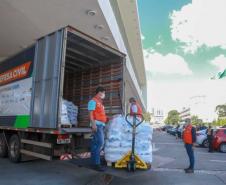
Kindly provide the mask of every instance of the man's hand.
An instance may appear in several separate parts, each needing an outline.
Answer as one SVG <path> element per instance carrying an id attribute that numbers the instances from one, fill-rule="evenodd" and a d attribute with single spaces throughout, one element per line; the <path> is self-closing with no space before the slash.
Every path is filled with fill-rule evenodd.
<path id="1" fill-rule="evenodd" d="M 90 111 L 90 118 L 92 127 L 91 125 L 91 127 L 93 132 L 96 132 L 97 131 L 97 127 L 94 119 L 93 112 L 94 111 Z"/>
<path id="2" fill-rule="evenodd" d="M 97 132 L 97 128 L 96 123 L 93 123 L 92 126 L 92 130 L 93 132 Z"/>
<path id="3" fill-rule="evenodd" d="M 109 119 L 111 118 L 107 117 L 106 122 L 107 123 L 111 120 Z"/>

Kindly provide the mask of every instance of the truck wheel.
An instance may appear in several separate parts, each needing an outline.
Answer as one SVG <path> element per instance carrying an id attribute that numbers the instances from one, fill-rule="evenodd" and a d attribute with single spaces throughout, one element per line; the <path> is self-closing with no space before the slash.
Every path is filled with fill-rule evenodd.
<path id="1" fill-rule="evenodd" d="M 7 144 L 3 135 L 4 134 L 0 134 L 0 157 L 7 157 L 8 152 L 7 145 Z"/>
<path id="2" fill-rule="evenodd" d="M 9 142 L 9 150 L 8 152 L 9 158 L 12 162 L 16 163 L 20 162 L 21 158 L 20 147 L 20 139 L 19 139 L 18 135 L 15 134 L 11 136 Z"/>
<path id="3" fill-rule="evenodd" d="M 202 147 L 208 148 L 209 147 L 209 143 L 207 139 L 205 139 L 202 144 L 204 146 Z"/>
<path id="4" fill-rule="evenodd" d="M 226 143 L 222 143 L 220 146 L 220 152 L 225 153 L 226 153 Z"/>

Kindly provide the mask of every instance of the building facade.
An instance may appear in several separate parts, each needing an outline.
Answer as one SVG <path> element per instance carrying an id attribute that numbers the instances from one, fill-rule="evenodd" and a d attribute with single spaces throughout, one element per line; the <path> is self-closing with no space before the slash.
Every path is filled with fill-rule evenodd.
<path id="1" fill-rule="evenodd" d="M 151 113 L 151 122 L 154 124 L 163 124 L 164 122 L 164 114 L 163 110 L 160 109 L 152 108 Z"/>
<path id="2" fill-rule="evenodd" d="M 187 119 L 189 119 L 187 118 L 191 119 L 191 109 L 189 107 L 187 108 L 184 107 L 180 113 L 179 111 L 179 116 L 181 121 L 183 122 Z"/>

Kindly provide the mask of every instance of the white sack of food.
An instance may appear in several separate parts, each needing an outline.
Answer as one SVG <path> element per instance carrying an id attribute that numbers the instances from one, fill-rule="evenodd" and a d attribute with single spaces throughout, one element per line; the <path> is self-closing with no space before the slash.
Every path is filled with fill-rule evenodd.
<path id="1" fill-rule="evenodd" d="M 115 162 L 122 158 L 125 154 L 131 151 L 132 145 L 132 128 L 130 124 L 126 122 L 125 117 L 121 115 L 118 115 L 113 117 L 113 118 L 109 123 L 106 129 L 106 136 L 105 153 L 105 157 L 106 161 Z M 150 163 L 152 162 L 152 139 L 153 129 L 149 123 L 148 123 L 143 122 L 145 123 L 143 123 L 137 127 L 136 132 L 135 153 L 141 157 L 145 162 Z M 133 118 L 132 117 L 128 117 L 128 121 L 132 122 Z M 137 120 L 138 123 L 141 120 Z"/>
<path id="2" fill-rule="evenodd" d="M 77 125 L 78 121 L 77 120 L 78 111 L 78 107 L 71 102 L 66 100 L 62 100 L 61 109 L 61 124 L 66 124 Z"/>

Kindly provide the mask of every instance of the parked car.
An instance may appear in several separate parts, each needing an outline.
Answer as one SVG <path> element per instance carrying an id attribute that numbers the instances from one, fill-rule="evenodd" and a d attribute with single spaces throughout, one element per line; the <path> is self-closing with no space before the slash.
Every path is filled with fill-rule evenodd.
<path id="1" fill-rule="evenodd" d="M 167 133 L 168 133 L 175 136 L 176 135 L 177 129 L 173 127 L 169 129 L 168 128 Z"/>
<path id="2" fill-rule="evenodd" d="M 207 130 L 207 127 L 205 126 L 197 126 L 196 129 L 198 131 Z"/>
<path id="3" fill-rule="evenodd" d="M 163 126 L 161 129 L 163 130 L 161 131 L 166 131 L 170 128 L 172 128 L 172 126 L 168 125 Z"/>
<path id="4" fill-rule="evenodd" d="M 219 150 L 221 152 L 226 153 L 226 128 L 221 128 L 217 130 L 214 135 L 213 143 L 213 147 L 215 150 Z"/>
<path id="5" fill-rule="evenodd" d="M 205 129 L 203 130 L 197 131 L 196 134 L 196 143 L 200 146 L 207 147 L 205 148 L 209 147 L 209 143 L 207 137 L 206 131 L 208 130 Z"/>
<path id="6" fill-rule="evenodd" d="M 184 125 L 183 124 L 179 126 L 181 127 L 178 128 L 178 137 L 181 138 L 182 138 L 182 134 L 184 129 Z"/>

